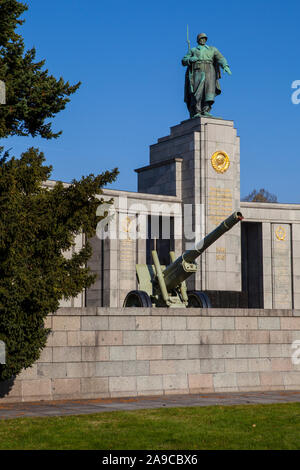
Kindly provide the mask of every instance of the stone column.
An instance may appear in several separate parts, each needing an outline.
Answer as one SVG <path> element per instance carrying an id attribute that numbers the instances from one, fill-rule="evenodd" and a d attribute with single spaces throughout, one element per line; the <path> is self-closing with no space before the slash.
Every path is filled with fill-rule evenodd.
<path id="1" fill-rule="evenodd" d="M 293 308 L 292 301 L 292 273 L 291 252 L 292 248 L 291 237 L 291 228 L 290 224 L 272 224 L 272 271 L 273 293 L 273 308 L 284 309 Z"/>
<path id="2" fill-rule="evenodd" d="M 273 297 L 272 290 L 273 286 L 272 281 L 272 245 L 271 241 L 272 237 L 271 230 L 271 223 L 267 222 L 262 222 L 263 246 L 263 278 L 264 300 L 264 308 L 269 309 L 273 308 L 273 303 L 272 299 Z"/>
<path id="3" fill-rule="evenodd" d="M 169 173 L 169 184 L 160 185 L 160 194 L 174 195 L 174 188 L 181 188 L 181 195 L 184 219 L 183 224 L 183 250 L 192 248 L 195 240 L 190 232 L 195 232 L 196 240 L 209 233 L 222 221 L 240 207 L 240 143 L 233 121 L 211 118 L 197 118 L 185 121 L 178 125 L 171 128 L 170 135 L 159 139 L 157 143 L 150 146 L 150 164 L 148 168 L 144 167 L 142 172 L 138 172 L 140 181 L 139 186 L 145 192 L 158 194 L 157 181 L 161 179 L 161 172 L 155 177 L 155 168 L 166 168 L 174 163 L 178 158 L 182 158 L 181 169 L 181 175 L 178 169 Z M 240 226 L 238 225 L 220 239 L 202 255 L 198 262 L 198 273 L 189 280 L 189 288 L 201 290 L 222 290 L 241 291 Z M 189 219 L 189 210 L 193 213 Z"/>
<path id="4" fill-rule="evenodd" d="M 293 277 L 294 299 L 294 309 L 300 309 L 300 224 L 293 223 L 292 228 L 292 238 L 293 243 L 292 247 L 293 263 Z"/>
<path id="5" fill-rule="evenodd" d="M 119 216 L 120 232 L 119 232 L 122 237 L 119 241 L 119 302 L 119 306 L 122 306 L 127 293 L 136 288 L 136 239 L 131 237 L 132 223 L 135 227 L 136 222 L 135 215 L 119 213 Z"/>

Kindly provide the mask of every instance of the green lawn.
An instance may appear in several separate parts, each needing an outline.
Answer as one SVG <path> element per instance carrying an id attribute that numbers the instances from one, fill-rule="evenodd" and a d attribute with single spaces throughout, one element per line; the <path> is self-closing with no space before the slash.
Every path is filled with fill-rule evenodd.
<path id="1" fill-rule="evenodd" d="M 107 412 L 89 415 L 43 418 L 20 418 L 0 421 L 0 449 L 26 449 L 58 449 L 123 450 L 154 449 L 158 450 L 203 449 L 300 449 L 300 402 L 290 404 L 198 407 L 188 408 L 170 408 L 121 412 Z"/>

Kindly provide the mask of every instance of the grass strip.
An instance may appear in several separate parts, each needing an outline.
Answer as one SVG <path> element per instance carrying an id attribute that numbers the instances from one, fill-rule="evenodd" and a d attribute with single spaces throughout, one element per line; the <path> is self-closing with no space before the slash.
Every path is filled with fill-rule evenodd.
<path id="1" fill-rule="evenodd" d="M 289 450 L 300 449 L 300 403 L 287 403 L 289 404 L 221 406 L 151 409 L 122 412 L 117 411 L 86 415 L 33 418 L 19 418 L 0 421 L 0 450 L 106 450 L 179 450 L 183 449 L 198 450 L 234 449 L 239 450 Z"/>

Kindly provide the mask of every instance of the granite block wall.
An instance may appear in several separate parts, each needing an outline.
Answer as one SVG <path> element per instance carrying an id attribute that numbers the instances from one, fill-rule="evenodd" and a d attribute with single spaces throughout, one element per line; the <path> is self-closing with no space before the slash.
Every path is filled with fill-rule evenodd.
<path id="1" fill-rule="evenodd" d="M 292 348 L 294 341 L 300 340 L 300 310 L 276 310 L 202 309 L 199 317 L 199 309 L 145 309 L 93 308 L 61 308 L 57 313 L 48 317 L 46 323 L 52 330 L 48 342 L 39 359 L 31 368 L 23 371 L 11 385 L 1 383 L 0 388 L 0 402 L 71 399 L 84 399 L 128 396 L 246 391 L 287 390 L 300 389 L 300 365 L 292 361 L 292 355 L 297 358 L 297 350 Z"/>

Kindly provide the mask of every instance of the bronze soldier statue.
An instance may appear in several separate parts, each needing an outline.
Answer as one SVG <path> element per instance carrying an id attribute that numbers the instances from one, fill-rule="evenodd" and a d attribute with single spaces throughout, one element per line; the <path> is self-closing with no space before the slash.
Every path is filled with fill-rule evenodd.
<path id="1" fill-rule="evenodd" d="M 187 67 L 185 82 L 185 95 L 184 99 L 192 119 L 201 116 L 211 116 L 210 111 L 215 100 L 215 96 L 221 93 L 219 81 L 221 77 L 220 67 L 231 76 L 231 71 L 225 57 L 214 47 L 206 44 L 208 38 L 205 32 L 197 35 L 198 46 L 189 50 L 182 60 L 182 65 Z"/>

